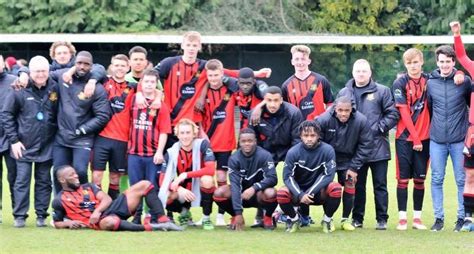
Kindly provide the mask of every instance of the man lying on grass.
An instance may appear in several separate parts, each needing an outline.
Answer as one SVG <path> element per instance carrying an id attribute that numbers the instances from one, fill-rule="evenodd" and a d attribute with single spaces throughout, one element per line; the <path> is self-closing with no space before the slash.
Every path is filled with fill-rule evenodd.
<path id="1" fill-rule="evenodd" d="M 132 186 L 122 194 L 119 195 L 114 201 L 96 185 L 91 183 L 80 184 L 78 176 L 74 168 L 68 165 L 57 168 L 56 176 L 63 189 L 55 198 L 52 205 L 54 210 L 53 218 L 55 227 L 59 229 L 64 228 L 74 229 L 85 228 L 90 228 L 99 230 L 120 231 L 149 231 L 153 230 L 174 231 L 180 231 L 183 229 L 173 223 L 164 215 L 164 211 L 156 190 L 151 182 L 144 180 L 137 183 Z M 140 225 L 131 223 L 126 220 L 132 216 L 139 204 L 143 197 L 150 209 L 151 219 L 150 224 Z"/>

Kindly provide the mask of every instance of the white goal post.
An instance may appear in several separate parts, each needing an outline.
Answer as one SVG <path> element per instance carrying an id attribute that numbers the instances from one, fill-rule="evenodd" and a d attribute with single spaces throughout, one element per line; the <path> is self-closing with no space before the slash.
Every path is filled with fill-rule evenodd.
<path id="1" fill-rule="evenodd" d="M 404 44 L 453 44 L 453 38 L 451 35 L 439 36 L 359 36 L 334 35 L 203 35 L 202 40 L 203 44 L 338 44 L 342 45 L 359 44 L 393 44 L 397 45 Z M 0 34 L 0 43 L 51 43 L 55 41 L 69 41 L 73 43 L 161 43 L 165 44 L 170 43 L 180 43 L 182 39 L 182 35 L 156 34 Z M 474 44 L 474 35 L 462 35 L 464 44 Z"/>

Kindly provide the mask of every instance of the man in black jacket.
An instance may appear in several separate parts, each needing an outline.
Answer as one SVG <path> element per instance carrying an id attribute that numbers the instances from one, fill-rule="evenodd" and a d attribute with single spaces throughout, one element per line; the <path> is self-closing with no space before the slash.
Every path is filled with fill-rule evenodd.
<path id="1" fill-rule="evenodd" d="M 352 210 L 354 201 L 355 187 L 357 180 L 357 172 L 366 162 L 369 156 L 372 145 L 372 137 L 370 134 L 370 128 L 364 115 L 354 109 L 350 97 L 343 96 L 336 99 L 334 106 L 315 119 L 321 126 L 321 140 L 329 144 L 335 149 L 338 180 L 339 183 L 344 186 L 344 190 L 342 198 L 343 208 L 341 224 L 341 229 L 351 231 L 355 229 L 348 218 Z"/>
<path id="2" fill-rule="evenodd" d="M 342 187 L 339 183 L 332 182 L 336 169 L 336 158 L 334 149 L 326 143 L 320 141 L 321 127 L 316 121 L 305 120 L 297 129 L 300 134 L 301 142 L 292 147 L 287 153 L 283 170 L 283 178 L 285 186 L 279 189 L 277 193 L 277 201 L 283 211 L 287 216 L 287 232 L 293 233 L 298 230 L 300 225 L 299 214 L 294 210 L 294 205 L 322 205 L 324 210 L 324 216 L 321 223 L 323 227 L 323 232 L 328 233 L 333 232 L 335 229 L 332 218 L 340 203 Z"/>
<path id="3" fill-rule="evenodd" d="M 353 213 L 353 225 L 356 227 L 362 227 L 364 218 L 366 198 L 366 185 L 368 169 L 370 167 L 372 171 L 372 179 L 374 191 L 377 223 L 376 230 L 386 230 L 388 217 L 387 211 L 388 207 L 387 176 L 388 162 L 391 158 L 389 139 L 388 135 L 390 130 L 396 125 L 399 118 L 399 114 L 395 107 L 393 97 L 389 88 L 377 83 L 370 78 L 372 74 L 369 62 L 364 59 L 359 59 L 354 63 L 352 72 L 353 78 L 346 83 L 345 87 L 339 93 L 338 97 L 346 95 L 351 98 L 356 109 L 367 117 L 370 128 L 370 132 L 373 139 L 373 144 L 368 161 L 359 170 L 357 179 Z"/>
<path id="4" fill-rule="evenodd" d="M 52 147 L 57 128 L 58 88 L 56 82 L 49 78 L 49 64 L 46 58 L 39 56 L 35 56 L 30 61 L 30 81 L 26 88 L 15 91 L 11 90 L 6 99 L 1 116 L 6 135 L 11 145 L 11 154 L 16 160 L 16 166 L 17 175 L 14 186 L 15 205 L 13 209 L 14 227 L 24 227 L 28 215 L 30 196 L 29 197 L 33 162 L 35 165 L 35 207 L 37 218 L 36 223 L 37 227 L 46 227 L 45 219 L 48 215 L 47 210 L 49 206 L 51 194 L 51 180 L 50 169 L 52 165 Z"/>
<path id="5" fill-rule="evenodd" d="M 266 89 L 264 93 L 264 104 L 260 119 L 260 123 L 254 126 L 249 126 L 257 133 L 257 144 L 272 154 L 275 164 L 278 164 L 279 161 L 283 161 L 288 150 L 294 145 L 300 142 L 299 135 L 297 130 L 299 125 L 303 120 L 303 117 L 299 109 L 295 106 L 289 103 L 283 101 L 282 91 L 279 87 L 271 86 Z"/>
<path id="6" fill-rule="evenodd" d="M 59 93 L 58 130 L 53 149 L 53 164 L 55 168 L 64 165 L 72 165 L 78 173 L 81 184 L 88 182 L 87 175 L 87 170 L 90 153 L 94 140 L 95 135 L 103 128 L 110 118 L 110 108 L 105 90 L 102 86 L 97 86 L 92 96 L 88 97 L 84 94 L 83 90 L 91 75 L 90 71 L 93 62 L 92 55 L 86 51 L 80 51 L 75 58 L 75 73 L 70 84 L 64 82 L 62 74 L 69 70 L 65 69 L 61 71 L 52 73 L 52 78 L 58 81 Z M 62 188 L 55 177 L 55 193 L 59 192 Z"/>
<path id="7" fill-rule="evenodd" d="M 443 186 L 446 168 L 447 159 L 449 155 L 451 157 L 457 190 L 458 207 L 457 212 L 457 219 L 454 231 L 459 231 L 463 225 L 464 221 L 463 193 L 465 180 L 465 172 L 463 167 L 464 157 L 463 155 L 464 141 L 468 126 L 468 108 L 470 100 L 471 90 L 471 80 L 466 76 L 464 83 L 459 85 L 454 84 L 455 67 L 455 53 L 451 46 L 440 46 L 435 52 L 438 68 L 432 72 L 430 78 L 427 83 L 427 89 L 428 105 L 431 113 L 430 144 L 430 153 L 432 174 L 431 189 L 435 221 L 431 229 L 433 231 L 441 231 L 444 227 L 443 192 Z"/>
<path id="8" fill-rule="evenodd" d="M 5 163 L 7 167 L 8 175 L 8 180 L 11 198 L 13 208 L 15 204 L 13 194 L 13 188 L 16 176 L 16 169 L 15 160 L 10 156 L 9 143 L 7 139 L 2 125 L 0 128 L 0 179 L 2 180 L 3 172 L 3 166 L 2 157 L 5 158 Z M 0 101 L 3 103 L 0 107 L 3 106 L 8 93 L 7 91 L 11 88 L 12 83 L 16 80 L 16 76 L 8 74 L 5 70 L 5 63 L 2 55 L 0 55 Z M 2 194 L 3 185 L 1 180 L 0 181 L 0 223 L 2 223 Z"/>
<path id="9" fill-rule="evenodd" d="M 244 226 L 243 211 L 243 207 L 256 207 L 264 209 L 265 213 L 262 226 L 266 229 L 274 229 L 275 227 L 271 217 L 277 205 L 276 200 L 276 191 L 274 187 L 278 182 L 274 163 L 271 154 L 264 149 L 257 146 L 256 135 L 252 129 L 245 128 L 241 131 L 239 140 L 240 148 L 230 156 L 228 165 L 230 185 L 220 186 L 214 193 L 214 199 L 220 208 L 232 215 L 231 229 L 236 230 L 242 230 Z"/>

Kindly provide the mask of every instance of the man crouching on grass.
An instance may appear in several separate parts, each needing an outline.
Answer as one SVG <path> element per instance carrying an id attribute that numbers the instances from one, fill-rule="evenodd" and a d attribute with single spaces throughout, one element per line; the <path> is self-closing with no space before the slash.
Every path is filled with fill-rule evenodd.
<path id="1" fill-rule="evenodd" d="M 57 168 L 56 176 L 63 189 L 55 198 L 52 205 L 54 210 L 53 217 L 55 227 L 59 229 L 64 228 L 74 229 L 83 228 L 90 228 L 99 230 L 120 231 L 149 231 L 153 230 L 172 231 L 181 231 L 182 228 L 172 223 L 164 214 L 164 210 L 158 198 L 157 192 L 152 183 L 145 180 L 136 183 L 113 201 L 109 195 L 99 189 L 97 185 L 90 183 L 80 184 L 78 176 L 74 168 L 68 165 Z M 134 224 L 126 220 L 134 213 L 143 197 L 145 198 L 147 204 L 150 209 L 151 219 L 150 224 L 142 225 Z"/>

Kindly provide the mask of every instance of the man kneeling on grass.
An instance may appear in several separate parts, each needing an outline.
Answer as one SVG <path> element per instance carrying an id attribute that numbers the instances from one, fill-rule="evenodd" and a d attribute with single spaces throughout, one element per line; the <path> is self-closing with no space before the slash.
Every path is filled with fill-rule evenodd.
<path id="1" fill-rule="evenodd" d="M 53 217 L 55 227 L 59 229 L 64 228 L 74 229 L 83 228 L 90 228 L 99 230 L 120 231 L 149 231 L 153 230 L 172 231 L 181 231 L 182 228 L 172 223 L 164 214 L 164 210 L 158 198 L 157 192 L 152 183 L 145 180 L 140 181 L 121 194 L 113 201 L 105 192 L 101 191 L 97 185 L 90 183 L 80 184 L 78 176 L 74 168 L 68 165 L 57 168 L 56 176 L 62 187 L 62 190 L 55 198 L 52 205 L 54 210 Z M 151 220 L 149 224 L 139 225 L 128 222 L 127 219 L 134 213 L 143 197 L 144 197 L 149 208 L 150 208 Z"/>

